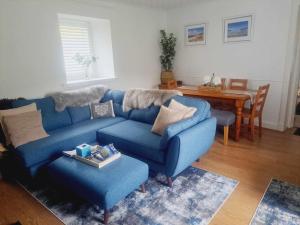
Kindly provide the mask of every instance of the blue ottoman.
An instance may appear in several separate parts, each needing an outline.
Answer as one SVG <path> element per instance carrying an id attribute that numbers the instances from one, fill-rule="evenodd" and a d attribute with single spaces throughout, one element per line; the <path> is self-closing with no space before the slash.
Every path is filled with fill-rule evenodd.
<path id="1" fill-rule="evenodd" d="M 117 203 L 140 186 L 141 186 L 143 193 L 145 190 L 144 183 L 148 178 L 148 165 L 140 161 L 122 154 L 120 158 L 99 169 L 88 165 L 70 157 L 63 156 L 51 163 L 48 167 L 48 171 L 50 175 L 54 180 L 56 182 L 77 194 L 86 200 L 98 205 L 104 209 L 104 224 L 108 224 L 109 210 Z"/>

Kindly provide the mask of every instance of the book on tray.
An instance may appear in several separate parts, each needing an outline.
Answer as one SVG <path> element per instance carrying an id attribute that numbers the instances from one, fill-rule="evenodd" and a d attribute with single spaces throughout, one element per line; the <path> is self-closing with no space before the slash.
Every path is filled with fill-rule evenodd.
<path id="1" fill-rule="evenodd" d="M 90 148 L 90 154 L 84 157 L 80 155 L 78 155 L 78 151 L 77 150 L 83 145 L 77 146 L 75 150 L 67 151 L 63 151 L 63 154 L 70 157 L 74 158 L 82 162 L 98 168 L 101 168 L 106 165 L 117 159 L 121 156 L 121 153 L 115 148 L 113 144 L 108 144 L 110 145 L 102 146 L 97 145 L 93 146 L 89 146 Z M 87 145 L 88 144 L 84 144 L 85 148 Z"/>

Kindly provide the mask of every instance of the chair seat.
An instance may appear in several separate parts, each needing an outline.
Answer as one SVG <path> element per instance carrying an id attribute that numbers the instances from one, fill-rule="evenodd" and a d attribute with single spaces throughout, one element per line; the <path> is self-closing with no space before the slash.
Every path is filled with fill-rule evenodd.
<path id="1" fill-rule="evenodd" d="M 212 112 L 212 116 L 217 118 L 217 124 L 223 126 L 229 126 L 235 122 L 235 118 L 236 118 L 234 113 L 233 112 L 220 110 L 213 109 Z"/>

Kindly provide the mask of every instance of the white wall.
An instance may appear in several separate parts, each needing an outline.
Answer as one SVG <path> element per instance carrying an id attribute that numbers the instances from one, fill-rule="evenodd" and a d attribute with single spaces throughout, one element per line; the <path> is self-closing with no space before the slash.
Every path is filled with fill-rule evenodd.
<path id="1" fill-rule="evenodd" d="M 169 32 L 174 32 L 178 39 L 177 51 L 175 67 L 175 73 L 177 78 L 189 84 L 200 84 L 204 75 L 209 75 L 213 73 L 228 78 L 244 78 L 249 79 L 249 83 L 250 88 L 256 88 L 260 85 L 270 83 L 271 87 L 264 112 L 264 126 L 270 128 L 279 129 L 283 129 L 283 122 L 280 121 L 281 101 L 281 96 L 286 92 L 283 90 L 284 84 L 289 81 L 286 75 L 285 69 L 287 50 L 292 1 L 286 0 L 210 0 L 185 7 L 169 10 L 167 14 L 167 27 Z M 226 44 L 223 43 L 223 18 L 247 15 L 254 14 L 254 30 L 252 42 L 245 42 Z M 201 46 L 184 46 L 184 26 L 199 23 L 208 23 L 208 28 L 207 45 Z"/>
<path id="2" fill-rule="evenodd" d="M 15 97 L 22 96 L 30 98 L 33 97 L 40 97 L 47 93 L 64 89 L 65 75 L 63 64 L 63 58 L 58 27 L 57 16 L 58 13 L 72 14 L 82 16 L 100 18 L 107 18 L 111 20 L 112 32 L 112 39 L 116 79 L 100 82 L 108 85 L 113 88 L 125 89 L 132 87 L 142 87 L 149 88 L 153 87 L 159 83 L 160 66 L 159 61 L 159 30 L 165 27 L 165 14 L 162 10 L 116 4 L 106 3 L 91 0 L 87 1 L 83 0 L 0 0 L 0 97 Z"/>

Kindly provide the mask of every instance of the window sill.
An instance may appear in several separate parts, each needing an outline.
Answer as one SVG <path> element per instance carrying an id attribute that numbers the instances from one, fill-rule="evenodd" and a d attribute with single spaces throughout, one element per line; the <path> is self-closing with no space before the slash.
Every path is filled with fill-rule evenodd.
<path id="1" fill-rule="evenodd" d="M 65 89 L 70 89 L 83 87 L 98 84 L 103 84 L 100 82 L 112 80 L 116 79 L 116 77 L 111 77 L 111 76 L 109 77 L 104 77 L 92 79 L 84 80 L 80 80 L 76 81 L 68 82 L 67 83 L 63 85 Z"/>

